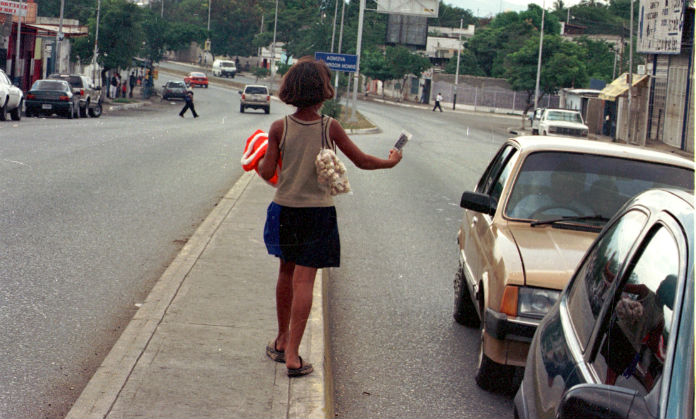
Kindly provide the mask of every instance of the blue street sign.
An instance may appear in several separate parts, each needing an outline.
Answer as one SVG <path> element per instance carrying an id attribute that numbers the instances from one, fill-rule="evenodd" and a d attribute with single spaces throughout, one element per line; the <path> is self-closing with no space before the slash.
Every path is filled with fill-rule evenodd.
<path id="1" fill-rule="evenodd" d="M 343 54 L 320 52 L 315 52 L 315 59 L 324 61 L 332 70 L 344 72 L 357 72 L 357 55 Z"/>

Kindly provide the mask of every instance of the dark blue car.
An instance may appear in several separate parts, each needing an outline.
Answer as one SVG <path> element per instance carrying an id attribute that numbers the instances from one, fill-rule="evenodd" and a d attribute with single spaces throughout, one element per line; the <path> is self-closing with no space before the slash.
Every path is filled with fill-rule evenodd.
<path id="1" fill-rule="evenodd" d="M 537 329 L 530 346 L 523 380 L 515 398 L 515 418 L 694 418 L 694 194 L 689 192 L 659 189 L 645 192 L 628 202 L 606 226 L 585 255 L 561 296 Z"/>

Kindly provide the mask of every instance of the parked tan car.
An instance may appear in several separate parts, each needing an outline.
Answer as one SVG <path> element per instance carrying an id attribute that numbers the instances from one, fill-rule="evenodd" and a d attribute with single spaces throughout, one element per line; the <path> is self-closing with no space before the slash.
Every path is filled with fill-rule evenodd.
<path id="1" fill-rule="evenodd" d="M 657 187 L 674 187 L 694 192 L 694 163 L 686 159 L 642 148 L 596 141 L 550 137 L 529 136 L 510 139 L 504 143 L 487 168 L 473 192 L 464 192 L 460 203 L 465 210 L 458 235 L 459 253 L 459 268 L 454 281 L 455 300 L 454 317 L 457 322 L 472 327 L 480 327 L 481 339 L 475 381 L 484 389 L 514 388 L 522 374 L 516 374 L 525 364 L 530 341 L 540 321 L 555 302 L 584 254 L 604 225 L 627 200 L 645 190 Z"/>

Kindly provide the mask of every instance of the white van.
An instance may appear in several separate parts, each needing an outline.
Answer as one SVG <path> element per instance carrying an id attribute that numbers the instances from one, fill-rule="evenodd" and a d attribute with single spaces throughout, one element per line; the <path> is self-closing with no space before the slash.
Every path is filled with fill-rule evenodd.
<path id="1" fill-rule="evenodd" d="M 213 64 L 212 71 L 214 76 L 223 77 L 229 77 L 234 78 L 237 71 L 236 66 L 234 61 L 224 60 L 215 60 Z"/>

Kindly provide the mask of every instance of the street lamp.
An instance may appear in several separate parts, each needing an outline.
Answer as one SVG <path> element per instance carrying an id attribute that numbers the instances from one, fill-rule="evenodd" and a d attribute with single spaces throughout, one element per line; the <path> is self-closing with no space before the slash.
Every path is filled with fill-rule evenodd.
<path id="1" fill-rule="evenodd" d="M 457 57 L 456 68 L 454 88 L 453 103 L 453 110 L 456 109 L 457 92 L 458 86 L 459 69 L 460 63 L 460 56 L 462 47 L 461 42 L 461 34 L 463 26 L 463 19 L 460 19 L 460 29 L 458 37 L 458 46 Z"/>
<path id="2" fill-rule="evenodd" d="M 278 4 L 278 0 L 276 0 L 275 5 L 274 28 L 273 34 L 273 38 L 271 54 L 271 64 L 270 62 L 271 70 L 271 86 L 273 86 L 275 72 L 274 70 L 275 50 L 277 26 Z"/>
<path id="3" fill-rule="evenodd" d="M 100 6 L 101 0 L 97 0 L 97 10 L 96 21 L 95 36 L 95 40 L 92 60 L 93 82 L 97 80 L 97 70 L 96 63 L 97 65 L 98 43 L 99 30 L 100 10 Z M 99 81 L 100 81 L 98 85 L 101 86 L 101 77 L 99 77 Z"/>

